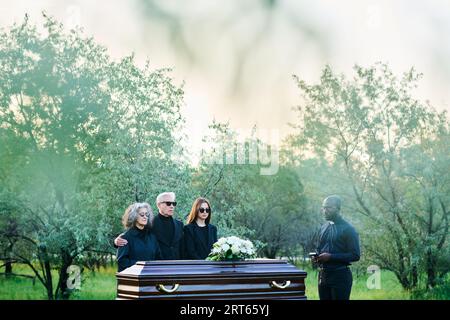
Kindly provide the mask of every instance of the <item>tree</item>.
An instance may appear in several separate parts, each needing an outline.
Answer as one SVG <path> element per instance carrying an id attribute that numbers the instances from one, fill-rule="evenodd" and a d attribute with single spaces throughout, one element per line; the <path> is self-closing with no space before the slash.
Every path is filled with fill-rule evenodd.
<path id="1" fill-rule="evenodd" d="M 236 133 L 231 130 L 228 124 L 224 124 L 213 122 L 209 127 L 211 131 L 209 135 L 205 136 L 203 140 L 205 147 L 202 154 L 199 167 L 193 174 L 192 185 L 198 195 L 210 199 L 213 210 L 213 223 L 217 224 L 219 237 L 231 236 L 233 235 L 248 238 L 255 232 L 248 227 L 239 223 L 236 218 L 238 213 L 243 210 L 246 212 L 248 206 L 253 206 L 254 196 L 254 189 L 242 187 L 240 179 L 238 177 L 242 178 L 246 172 L 251 171 L 252 174 L 256 174 L 257 166 L 227 164 L 226 155 L 230 155 L 235 156 L 236 139 Z"/>
<path id="2" fill-rule="evenodd" d="M 146 201 L 157 210 L 154 202 L 157 194 L 166 191 L 174 191 L 180 204 L 177 211 L 181 213 L 190 209 L 191 188 L 189 188 L 191 178 L 189 165 L 184 156 L 182 145 L 183 137 L 179 133 L 184 122 L 180 114 L 183 92 L 181 88 L 175 86 L 166 69 L 152 71 L 148 63 L 142 70 L 135 65 L 133 56 L 125 58 L 113 67 L 108 75 L 108 80 L 111 100 L 108 108 L 109 112 L 102 121 L 95 135 L 90 140 L 89 156 L 97 160 L 98 166 L 84 197 L 91 200 L 93 207 L 97 202 L 111 214 L 111 219 L 116 222 L 113 226 L 112 234 L 117 234 L 122 228 L 119 217 L 129 203 Z"/>
<path id="3" fill-rule="evenodd" d="M 427 103 L 422 103 L 411 95 L 420 76 L 413 68 L 398 79 L 384 63 L 367 68 L 356 66 L 354 78 L 348 81 L 343 75 L 336 75 L 328 65 L 323 71 L 319 84 L 309 85 L 296 77 L 297 83 L 304 95 L 304 107 L 298 107 L 299 120 L 295 125 L 297 133 L 291 137 L 290 144 L 293 150 L 308 150 L 317 157 L 323 157 L 346 178 L 341 181 L 342 188 L 349 190 L 343 185 L 347 185 L 352 189 L 353 210 L 359 214 L 366 226 L 361 236 L 365 251 L 375 263 L 394 272 L 404 288 L 411 289 L 418 287 L 421 272 L 426 269 L 428 286 L 434 286 L 438 272 L 441 278 L 450 270 L 443 263 L 448 257 L 449 186 L 448 174 L 450 166 L 448 155 L 449 143 L 449 121 L 446 113 L 438 113 Z"/>
<path id="4" fill-rule="evenodd" d="M 423 241 L 420 245 L 421 254 L 426 254 L 420 262 L 427 276 L 427 288 L 432 288 L 442 281 L 450 270 L 450 249 L 448 245 L 449 225 L 448 221 L 449 217 L 450 171 L 450 162 L 448 154 L 445 150 L 449 150 L 450 144 L 449 128 L 445 126 L 445 117 L 441 121 L 442 126 L 436 138 L 423 137 L 420 143 L 404 150 L 401 159 L 404 164 L 405 187 L 406 192 L 405 196 L 419 211 L 415 214 L 415 218 L 420 225 L 419 229 L 420 237 Z"/>
<path id="5" fill-rule="evenodd" d="M 284 255 L 295 258 L 299 253 L 300 245 L 314 223 L 310 214 L 306 207 L 306 199 L 302 183 L 296 173 L 292 168 L 282 166 L 276 175 L 270 176 L 265 176 L 257 175 L 254 184 L 261 195 L 259 201 L 255 203 L 255 210 L 247 215 L 240 217 L 241 221 L 255 230 L 255 233 L 266 245 L 263 250 L 264 256 L 271 258 L 275 258 Z"/>
<path id="6" fill-rule="evenodd" d="M 308 253 L 316 250 L 317 248 L 321 224 L 325 222 L 323 214 L 321 212 L 321 205 L 324 198 L 333 194 L 340 194 L 344 199 L 343 206 L 341 212 L 345 218 L 349 214 L 353 222 L 356 218 L 350 214 L 352 212 L 347 212 L 347 202 L 346 200 L 349 196 L 351 189 L 347 190 L 340 182 L 342 178 L 339 171 L 321 157 L 307 158 L 302 158 L 302 155 L 292 151 L 289 145 L 289 138 L 287 140 L 281 151 L 283 166 L 289 167 L 303 184 L 303 195 L 305 199 L 304 208 L 304 215 L 306 215 L 308 223 L 302 226 L 298 241 L 303 251 L 303 263 L 308 257 Z"/>
<path id="7" fill-rule="evenodd" d="M 40 33 L 27 20 L 0 34 L 0 63 L 2 67 L 0 78 L 0 108 L 2 149 L 0 171 L 2 178 L 2 223 L 13 217 L 19 227 L 3 235 L 15 241 L 10 253 L 17 261 L 27 264 L 46 288 L 48 299 L 67 298 L 71 291 L 68 269 L 73 264 L 82 264 L 96 254 L 102 255 L 111 252 L 110 239 L 120 222 L 120 216 L 130 203 L 154 198 L 156 190 L 173 186 L 183 187 L 189 179 L 189 172 L 183 164 L 173 159 L 173 150 L 179 143 L 173 132 L 182 122 L 179 110 L 182 99 L 182 90 L 173 85 L 167 70 L 150 71 L 148 65 L 143 69 L 136 67 L 132 57 L 127 57 L 117 62 L 112 61 L 104 48 L 96 44 L 92 38 L 84 38 L 79 30 L 64 31 L 63 26 L 44 14 L 44 33 Z M 54 287 L 52 269 L 58 270 L 58 281 Z"/>
<path id="8" fill-rule="evenodd" d="M 215 123 L 212 127 L 214 133 L 207 138 L 210 148 L 203 156 L 202 165 L 194 180 L 203 188 L 201 194 L 209 196 L 219 219 L 219 232 L 228 235 L 239 235 L 249 238 L 259 244 L 260 254 L 267 257 L 272 258 L 283 255 L 294 256 L 298 253 L 298 248 L 301 238 L 306 234 L 312 223 L 310 211 L 305 210 L 306 199 L 303 193 L 303 186 L 294 171 L 288 167 L 280 167 L 277 173 L 272 175 L 261 175 L 262 164 L 257 161 L 252 164 L 250 152 L 261 152 L 268 149 L 255 135 L 256 131 L 242 142 L 238 142 L 237 132 L 233 132 L 228 125 Z"/>
<path id="9" fill-rule="evenodd" d="M 19 180 L 15 169 L 24 165 L 26 160 L 24 153 L 26 149 L 26 145 L 21 140 L 10 134 L 4 128 L 0 128 L 0 159 L 1 164 L 0 169 L 0 200 L 0 259 L 4 261 L 5 275 L 13 275 L 13 265 L 14 259 L 12 254 L 14 245 L 17 240 L 14 235 L 18 233 L 19 226 L 17 213 L 20 209 L 17 204 L 17 192 L 21 185 L 27 182 Z"/>

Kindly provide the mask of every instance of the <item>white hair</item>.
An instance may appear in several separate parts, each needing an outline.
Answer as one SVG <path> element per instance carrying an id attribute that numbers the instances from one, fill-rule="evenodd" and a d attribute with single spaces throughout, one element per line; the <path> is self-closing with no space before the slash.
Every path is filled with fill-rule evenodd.
<path id="1" fill-rule="evenodd" d="M 175 201 L 175 193 L 173 192 L 164 192 L 160 194 L 156 197 L 156 205 L 157 205 L 162 202 L 162 199 L 166 196 L 171 196 Z"/>

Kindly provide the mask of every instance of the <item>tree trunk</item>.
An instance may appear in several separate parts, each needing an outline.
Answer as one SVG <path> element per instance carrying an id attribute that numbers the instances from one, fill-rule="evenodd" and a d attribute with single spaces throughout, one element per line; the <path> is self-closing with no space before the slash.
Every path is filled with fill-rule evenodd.
<path id="1" fill-rule="evenodd" d="M 47 259 L 44 264 L 46 276 L 47 281 L 45 286 L 47 291 L 47 299 L 50 300 L 54 300 L 53 289 L 53 285 L 51 271 L 50 264 Z"/>
<path id="2" fill-rule="evenodd" d="M 277 251 L 278 253 L 278 248 L 273 247 L 269 248 L 266 247 L 266 249 L 264 251 L 267 258 L 271 259 L 275 259 L 276 257 Z"/>
<path id="3" fill-rule="evenodd" d="M 397 277 L 402 286 L 405 290 L 409 290 L 411 289 L 411 285 L 407 275 L 405 274 L 397 274 Z"/>
<path id="4" fill-rule="evenodd" d="M 433 288 L 436 284 L 435 259 L 430 250 L 427 253 L 426 270 L 427 268 L 427 287 L 429 288 Z"/>
<path id="5" fill-rule="evenodd" d="M 14 245 L 11 241 L 7 248 L 5 253 L 6 259 L 4 260 L 5 264 L 5 275 L 8 276 L 12 275 L 13 271 L 13 261 L 11 257 L 12 255 L 13 245 Z"/>
<path id="6" fill-rule="evenodd" d="M 73 259 L 67 252 L 64 251 L 60 254 L 62 254 L 62 260 L 63 260 L 61 268 L 59 272 L 59 278 L 56 297 L 64 300 L 68 300 L 71 292 L 67 285 L 69 278 L 68 268 L 72 265 Z"/>
<path id="7" fill-rule="evenodd" d="M 405 290 L 410 290 L 411 288 L 411 284 L 409 276 L 409 272 L 407 271 L 407 267 L 405 266 L 406 258 L 403 254 L 399 254 L 399 265 L 397 270 L 395 273 L 398 279 L 402 286 Z"/>
<path id="8" fill-rule="evenodd" d="M 54 300 L 53 287 L 52 277 L 51 270 L 50 262 L 48 256 L 45 246 L 40 246 L 38 250 L 39 250 L 39 257 L 43 263 L 45 275 L 45 285 L 47 292 L 47 296 L 48 300 Z"/>
<path id="9" fill-rule="evenodd" d="M 411 276 L 412 276 L 411 284 L 412 288 L 415 288 L 417 286 L 418 282 L 418 272 L 417 265 L 414 265 L 412 268 L 412 272 Z"/>
<path id="10" fill-rule="evenodd" d="M 5 260 L 5 275 L 8 276 L 12 275 L 13 271 L 12 267 L 12 263 L 11 260 L 7 260 L 6 262 Z"/>

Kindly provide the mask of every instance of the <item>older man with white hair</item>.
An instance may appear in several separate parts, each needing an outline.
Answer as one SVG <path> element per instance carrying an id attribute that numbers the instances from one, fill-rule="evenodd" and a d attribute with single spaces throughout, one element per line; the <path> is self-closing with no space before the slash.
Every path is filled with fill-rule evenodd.
<path id="1" fill-rule="evenodd" d="M 176 260 L 181 259 L 181 249 L 183 234 L 183 223 L 180 221 L 173 218 L 174 210 L 177 204 L 176 200 L 175 193 L 171 192 L 165 192 L 158 195 L 156 199 L 156 203 L 159 213 L 153 220 L 152 232 L 154 233 L 158 241 L 161 251 L 161 256 L 162 260 Z M 119 247 L 127 245 L 127 241 L 119 236 L 114 240 L 114 244 Z"/>

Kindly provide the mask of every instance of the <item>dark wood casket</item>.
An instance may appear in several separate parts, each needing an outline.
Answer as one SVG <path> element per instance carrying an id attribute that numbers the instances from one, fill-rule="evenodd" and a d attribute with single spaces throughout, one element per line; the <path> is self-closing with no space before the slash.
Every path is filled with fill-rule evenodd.
<path id="1" fill-rule="evenodd" d="M 268 259 L 254 259 L 256 260 L 232 261 L 179 260 L 139 262 L 133 266 L 117 273 L 117 299 L 150 299 L 154 300 L 167 299 L 193 299 L 198 300 L 221 299 L 226 300 L 261 299 L 306 299 L 305 292 L 305 280 L 307 273 L 298 269 L 291 264 L 284 260 Z"/>

